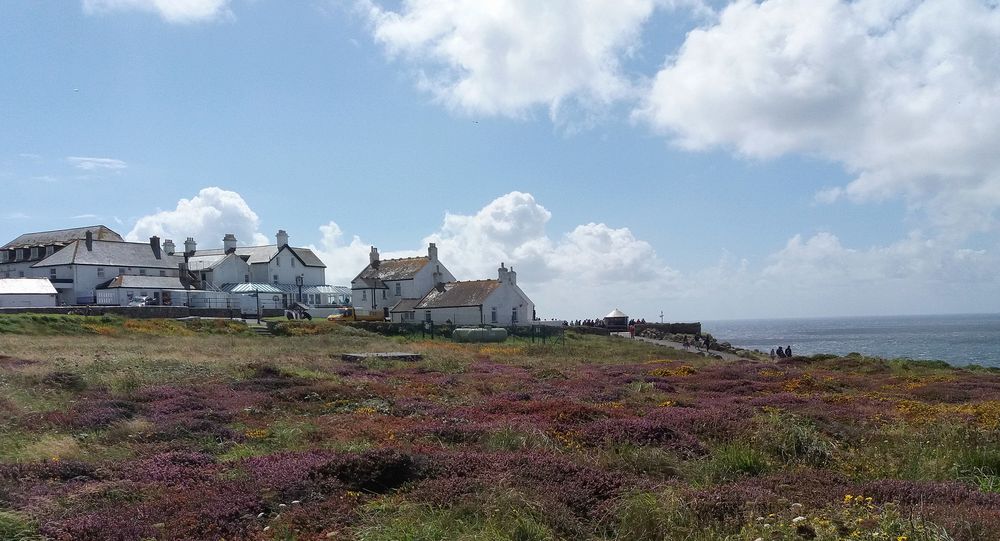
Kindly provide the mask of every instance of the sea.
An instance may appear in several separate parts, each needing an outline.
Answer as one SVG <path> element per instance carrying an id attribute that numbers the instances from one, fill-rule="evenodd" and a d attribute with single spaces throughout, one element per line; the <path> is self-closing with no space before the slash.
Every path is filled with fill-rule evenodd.
<path id="1" fill-rule="evenodd" d="M 1000 314 L 938 315 L 736 320 L 702 322 L 703 331 L 710 333 L 720 342 L 728 342 L 735 346 L 767 352 L 778 346 L 791 346 L 793 354 L 810 355 L 818 353 L 847 354 L 853 352 L 886 358 L 906 358 L 920 360 L 939 360 L 961 366 L 973 364 L 1000 368 Z"/>

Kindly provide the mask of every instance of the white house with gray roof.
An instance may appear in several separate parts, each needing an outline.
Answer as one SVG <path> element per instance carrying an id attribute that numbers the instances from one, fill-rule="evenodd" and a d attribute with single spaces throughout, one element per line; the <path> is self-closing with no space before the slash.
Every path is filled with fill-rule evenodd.
<path id="1" fill-rule="evenodd" d="M 235 234 L 225 234 L 222 248 L 197 250 L 195 240 L 189 237 L 185 243 L 189 269 L 196 274 L 207 288 L 245 294 L 277 289 L 281 298 L 281 306 L 297 301 L 313 305 L 341 304 L 346 301 L 342 290 L 325 284 L 325 265 L 311 249 L 290 246 L 288 233 L 280 229 L 275 236 L 276 243 L 272 245 L 254 246 L 239 246 Z M 274 293 L 269 293 L 267 298 L 273 300 Z M 250 285 L 238 288 L 239 283 Z M 301 277 L 301 288 L 297 281 Z"/>
<path id="2" fill-rule="evenodd" d="M 103 225 L 90 226 L 68 229 L 27 233 L 21 235 L 0 247 L 0 278 L 12 278 L 33 277 L 39 274 L 31 270 L 32 266 L 77 240 L 84 240 L 89 232 L 92 239 L 101 241 L 122 242 L 122 237 L 117 233 Z"/>
<path id="3" fill-rule="evenodd" d="M 391 309 L 392 321 L 405 323 L 420 321 L 432 322 L 436 324 L 513 326 L 520 325 L 530 325 L 535 315 L 535 305 L 517 284 L 517 275 L 513 269 L 507 269 L 502 262 L 496 280 L 452 281 L 440 283 L 418 300 L 408 299 L 401 301 Z"/>
<path id="4" fill-rule="evenodd" d="M 427 256 L 381 260 L 376 247 L 372 246 L 370 253 L 370 262 L 351 283 L 351 296 L 352 304 L 358 314 L 373 314 L 381 312 L 388 318 L 390 310 L 402 301 L 422 299 L 436 284 L 454 281 L 455 277 L 451 273 L 438 258 L 438 252 L 435 243 L 429 243 Z"/>
<path id="5" fill-rule="evenodd" d="M 164 253 L 158 237 L 151 237 L 148 243 L 97 240 L 88 232 L 83 240 L 74 240 L 51 255 L 32 265 L 31 269 L 35 276 L 48 277 L 58 291 L 60 304 L 91 304 L 97 302 L 95 291 L 120 276 L 157 277 L 170 277 L 180 282 L 183 257 Z M 157 304 L 161 296 L 160 291 L 149 291 L 150 295 Z"/>

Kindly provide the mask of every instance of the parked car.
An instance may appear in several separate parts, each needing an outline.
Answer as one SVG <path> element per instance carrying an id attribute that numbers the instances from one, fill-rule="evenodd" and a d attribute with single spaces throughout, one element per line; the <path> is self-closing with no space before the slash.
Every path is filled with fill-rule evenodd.
<path id="1" fill-rule="evenodd" d="M 143 296 L 135 297 L 128 303 L 128 307 L 142 307 L 147 306 L 151 303 L 149 297 Z"/>

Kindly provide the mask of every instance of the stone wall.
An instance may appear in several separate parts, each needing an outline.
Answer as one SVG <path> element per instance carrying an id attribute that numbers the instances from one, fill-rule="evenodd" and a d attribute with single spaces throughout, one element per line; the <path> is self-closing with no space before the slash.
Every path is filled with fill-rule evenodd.
<path id="1" fill-rule="evenodd" d="M 661 334 L 683 334 L 698 335 L 702 333 L 700 321 L 693 323 L 657 323 L 637 324 L 635 330 L 637 335 L 646 329 L 651 329 Z"/>
<path id="2" fill-rule="evenodd" d="M 113 306 L 67 307 L 44 307 L 0 308 L 0 314 L 34 313 L 43 314 L 70 314 L 98 316 L 103 315 L 116 315 L 129 318 L 139 319 L 162 318 L 180 318 L 193 316 L 202 317 L 214 317 L 237 318 L 241 317 L 240 309 L 191 308 L 179 306 L 147 306 L 141 307 Z"/>

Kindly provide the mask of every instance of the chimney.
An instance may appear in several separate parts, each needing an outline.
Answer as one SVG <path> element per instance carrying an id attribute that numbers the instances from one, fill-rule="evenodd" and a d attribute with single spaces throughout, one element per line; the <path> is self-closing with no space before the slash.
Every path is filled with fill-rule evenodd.
<path id="1" fill-rule="evenodd" d="M 513 267 L 513 265 L 510 269 L 508 274 L 509 280 L 512 285 L 516 285 L 516 279 L 517 275 Z"/>
<path id="2" fill-rule="evenodd" d="M 162 246 L 162 250 L 166 255 L 170 256 L 174 255 L 176 247 L 171 239 L 165 239 Z"/>
<path id="3" fill-rule="evenodd" d="M 149 239 L 149 243 L 152 250 L 153 254 L 156 259 L 161 259 L 161 250 L 160 241 L 159 237 L 155 236 L 151 236 Z"/>
<path id="4" fill-rule="evenodd" d="M 377 267 L 379 264 L 379 254 L 377 249 L 375 246 L 371 246 L 369 257 L 370 261 L 370 265 L 373 267 Z"/>
<path id="5" fill-rule="evenodd" d="M 429 243 L 428 250 L 428 257 L 431 262 L 436 262 L 438 257 L 437 248 L 435 243 Z"/>
<path id="6" fill-rule="evenodd" d="M 235 252 L 237 244 L 237 240 L 234 234 L 228 232 L 223 239 L 224 253 L 229 254 Z"/>
<path id="7" fill-rule="evenodd" d="M 185 255 L 189 256 L 194 254 L 196 251 L 196 243 L 193 237 L 188 237 L 184 243 L 185 251 Z"/>
<path id="8" fill-rule="evenodd" d="M 279 230 L 276 235 L 277 246 L 279 249 L 284 246 L 288 245 L 288 234 L 283 230 Z"/>
<path id="9" fill-rule="evenodd" d="M 87 251 L 92 251 L 93 247 L 93 234 L 91 230 L 87 230 L 85 234 L 85 242 Z"/>
<path id="10" fill-rule="evenodd" d="M 508 271 L 505 266 L 503 262 L 498 270 L 498 281 L 502 283 L 506 281 L 508 276 Z"/>

